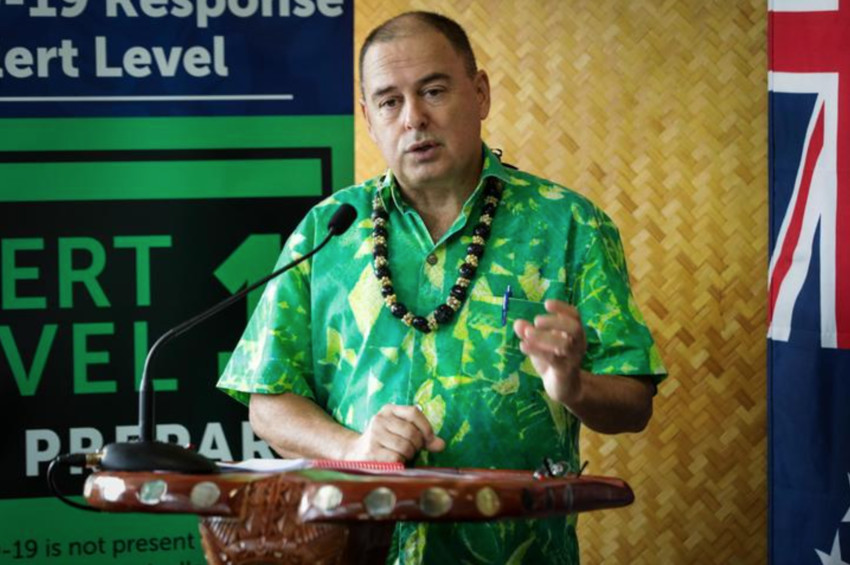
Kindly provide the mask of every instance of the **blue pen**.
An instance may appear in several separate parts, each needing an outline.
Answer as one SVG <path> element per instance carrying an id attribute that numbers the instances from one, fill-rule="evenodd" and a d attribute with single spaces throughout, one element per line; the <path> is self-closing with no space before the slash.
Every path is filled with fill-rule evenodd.
<path id="1" fill-rule="evenodd" d="M 502 326 L 506 326 L 507 322 L 507 318 L 508 310 L 509 300 L 512 295 L 512 290 L 510 284 L 506 288 L 503 298 L 502 310 L 501 315 L 501 320 Z"/>

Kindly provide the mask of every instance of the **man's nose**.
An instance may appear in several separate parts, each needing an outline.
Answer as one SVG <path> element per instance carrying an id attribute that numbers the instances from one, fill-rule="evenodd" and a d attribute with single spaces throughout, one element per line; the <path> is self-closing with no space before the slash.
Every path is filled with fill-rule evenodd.
<path id="1" fill-rule="evenodd" d="M 415 99 L 406 104 L 405 123 L 405 128 L 416 130 L 424 129 L 428 123 L 428 118 L 427 111 L 421 100 Z"/>

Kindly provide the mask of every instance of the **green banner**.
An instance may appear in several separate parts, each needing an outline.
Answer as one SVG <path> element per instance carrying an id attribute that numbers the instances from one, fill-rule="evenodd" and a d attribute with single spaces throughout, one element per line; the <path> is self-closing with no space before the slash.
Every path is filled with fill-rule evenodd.
<path id="1" fill-rule="evenodd" d="M 353 180 L 353 4 L 352 0 L 232 2 L 37 0 L 0 0 L 0 446 L 0 564 L 60 564 L 197 565 L 203 562 L 196 517 L 153 514 L 95 514 L 68 507 L 52 496 L 44 476 L 56 455 L 96 451 L 107 444 L 132 440 L 138 433 L 138 390 L 144 359 L 152 343 L 170 329 L 269 274 L 285 240 L 310 207 Z M 211 460 L 235 460 L 273 456 L 269 447 L 255 436 L 247 420 L 247 409 L 215 389 L 215 383 L 262 291 L 254 291 L 244 300 L 166 345 L 151 368 L 155 395 L 155 435 L 160 441 L 192 446 Z M 81 502 L 85 473 L 62 468 L 55 477 L 61 491 Z"/>
<path id="2" fill-rule="evenodd" d="M 107 443 L 130 440 L 137 432 L 136 391 L 149 344 L 168 329 L 270 273 L 284 239 L 309 207 L 334 187 L 349 185 L 353 175 L 352 116 L 284 116 L 225 118 L 137 118 L 0 121 L 0 205 L 4 215 L 0 247 L 0 361 L 2 389 L 2 481 L 0 485 L 0 563 L 69 563 L 186 564 L 203 562 L 195 517 L 91 514 L 69 508 L 49 496 L 44 476 L 49 462 L 60 453 L 96 450 Z M 231 460 L 272 456 L 270 449 L 252 434 L 245 409 L 213 388 L 217 378 L 262 291 L 254 291 L 247 300 L 174 342 L 164 351 L 154 372 L 158 439 L 193 446 L 212 459 Z M 60 483 L 67 494 L 81 494 L 83 475 L 63 473 Z"/>

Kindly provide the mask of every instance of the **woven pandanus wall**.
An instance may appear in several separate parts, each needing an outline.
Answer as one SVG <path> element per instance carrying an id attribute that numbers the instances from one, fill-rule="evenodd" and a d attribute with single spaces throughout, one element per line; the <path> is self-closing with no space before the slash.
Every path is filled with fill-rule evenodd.
<path id="1" fill-rule="evenodd" d="M 637 502 L 627 509 L 587 514 L 579 521 L 584 563 L 721 564 L 766 562 L 766 456 L 765 283 L 767 244 L 766 163 L 766 1 L 654 0 L 640 1 L 604 0 L 454 1 L 356 0 L 355 37 L 358 48 L 370 29 L 387 18 L 409 9 L 435 10 L 457 19 L 468 29 L 481 66 L 490 73 L 494 105 L 484 131 L 489 145 L 502 148 L 508 161 L 580 191 L 605 209 L 621 228 L 636 296 L 660 347 L 671 377 L 660 388 L 651 425 L 640 435 L 602 436 L 584 430 L 582 448 L 591 473 L 617 475 L 628 480 L 636 492 Z M 359 115 L 356 124 L 356 175 L 361 180 L 385 168 Z"/>

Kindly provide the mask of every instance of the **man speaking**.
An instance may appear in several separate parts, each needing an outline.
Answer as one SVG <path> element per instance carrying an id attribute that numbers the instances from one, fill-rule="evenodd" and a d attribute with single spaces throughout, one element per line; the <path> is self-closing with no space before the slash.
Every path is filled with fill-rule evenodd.
<path id="1" fill-rule="evenodd" d="M 578 472 L 580 423 L 602 433 L 640 432 L 651 416 L 654 390 L 666 371 L 633 299 L 618 231 L 607 216 L 586 199 L 568 189 L 505 165 L 481 139 L 481 125 L 491 109 L 488 74 L 478 69 L 467 35 L 457 23 L 435 13 L 413 12 L 394 17 L 371 32 L 360 51 L 361 106 L 370 134 L 390 167 L 385 174 L 340 191 L 311 210 L 285 244 L 279 265 L 305 253 L 324 236 L 324 227 L 340 202 L 356 207 L 359 220 L 329 248 L 270 284 L 217 386 L 248 405 L 254 431 L 284 457 L 393 461 L 429 466 L 536 469 L 547 456 Z M 575 517 L 486 523 L 398 524 L 390 558 L 401 563 L 578 563 Z"/>

